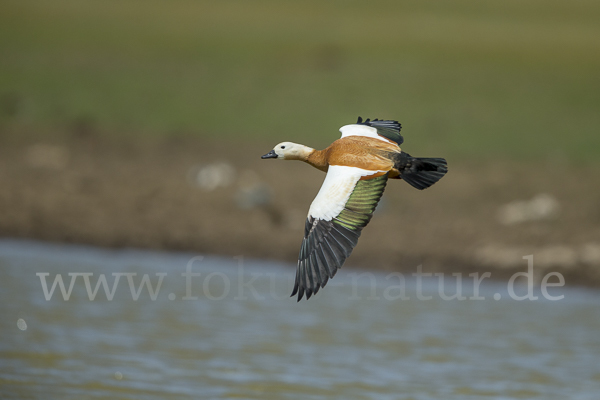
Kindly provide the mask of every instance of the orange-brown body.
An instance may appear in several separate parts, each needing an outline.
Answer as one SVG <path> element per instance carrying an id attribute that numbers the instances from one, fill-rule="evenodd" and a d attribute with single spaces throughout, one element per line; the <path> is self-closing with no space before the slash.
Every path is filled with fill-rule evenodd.
<path id="1" fill-rule="evenodd" d="M 389 171 L 389 178 L 399 178 L 400 172 L 394 168 L 394 162 L 390 157 L 390 153 L 400 153 L 401 151 L 398 145 L 394 142 L 358 136 L 349 136 L 334 141 L 330 146 L 323 150 L 313 150 L 303 161 L 322 171 L 327 172 L 329 165 L 349 166 L 369 170 L 385 171 L 363 178 L 368 179 L 383 175 Z"/>

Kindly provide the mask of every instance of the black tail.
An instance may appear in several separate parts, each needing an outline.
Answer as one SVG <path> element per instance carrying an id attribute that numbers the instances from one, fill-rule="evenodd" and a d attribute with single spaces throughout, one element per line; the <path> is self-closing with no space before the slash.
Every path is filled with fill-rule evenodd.
<path id="1" fill-rule="evenodd" d="M 417 158 L 410 156 L 408 153 L 402 152 L 395 157 L 395 166 L 400 172 L 400 177 L 412 186 L 420 190 L 428 188 L 442 178 L 448 171 L 446 159 L 442 158 Z"/>

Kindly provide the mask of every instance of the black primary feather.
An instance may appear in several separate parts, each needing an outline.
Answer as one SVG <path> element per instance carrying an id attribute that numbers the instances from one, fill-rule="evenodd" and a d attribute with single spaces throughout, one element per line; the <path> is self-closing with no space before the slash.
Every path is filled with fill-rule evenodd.
<path id="1" fill-rule="evenodd" d="M 403 144 L 404 139 L 400 133 L 401 128 L 401 124 L 397 121 L 393 120 L 383 120 L 373 119 L 375 120 L 366 119 L 364 122 L 359 115 L 357 122 L 357 124 L 376 128 L 378 134 L 386 138 L 395 142 L 399 145 Z"/>

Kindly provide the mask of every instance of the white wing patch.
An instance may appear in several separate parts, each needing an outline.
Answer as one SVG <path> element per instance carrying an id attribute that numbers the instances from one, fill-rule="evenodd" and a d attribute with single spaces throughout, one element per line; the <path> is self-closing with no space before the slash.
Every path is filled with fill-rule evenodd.
<path id="1" fill-rule="evenodd" d="M 339 129 L 342 134 L 342 138 L 350 136 L 360 136 L 372 138 L 381 140 L 388 143 L 394 143 L 386 138 L 378 134 L 376 128 L 364 125 L 354 124 L 349 125 L 345 125 Z"/>
<path id="2" fill-rule="evenodd" d="M 333 165 L 329 167 L 325 180 L 316 197 L 310 207 L 308 215 L 321 220 L 329 221 L 338 216 L 342 211 L 357 183 L 361 177 L 367 176 L 386 171 L 372 170 L 367 170 L 354 167 Z"/>

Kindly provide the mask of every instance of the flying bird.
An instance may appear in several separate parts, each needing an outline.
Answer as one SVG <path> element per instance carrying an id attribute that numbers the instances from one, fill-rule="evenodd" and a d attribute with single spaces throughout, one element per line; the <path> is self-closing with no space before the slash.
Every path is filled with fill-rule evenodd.
<path id="1" fill-rule="evenodd" d="M 327 173 L 321 188 L 309 209 L 299 255 L 294 288 L 291 296 L 296 295 L 299 302 L 305 294 L 307 299 L 324 287 L 342 266 L 356 245 L 363 229 L 370 221 L 389 179 L 401 179 L 419 190 L 426 189 L 442 178 L 447 172 L 447 161 L 443 158 L 414 158 L 399 148 L 403 141 L 400 122 L 390 120 L 363 120 L 359 116 L 357 123 L 340 127 L 341 137 L 324 150 L 317 150 L 300 144 L 289 142 L 279 143 L 268 153 L 260 157 L 264 159 L 296 160 L 303 161 Z"/>

